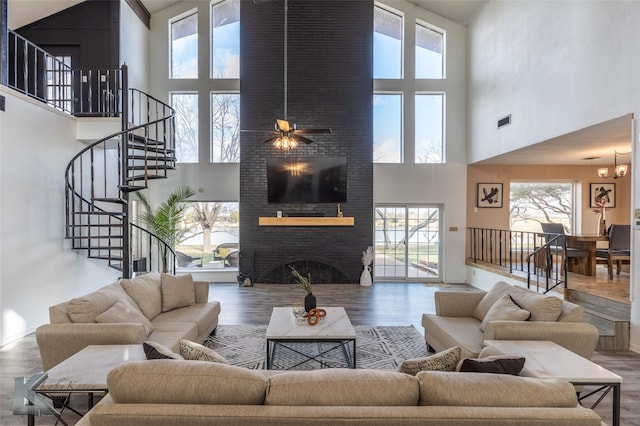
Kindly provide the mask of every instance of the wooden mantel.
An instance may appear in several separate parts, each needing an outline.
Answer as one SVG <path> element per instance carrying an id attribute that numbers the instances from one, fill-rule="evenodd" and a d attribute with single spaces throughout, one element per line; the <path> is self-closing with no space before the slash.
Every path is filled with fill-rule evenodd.
<path id="1" fill-rule="evenodd" d="M 354 217 L 259 217 L 259 226 L 354 226 Z"/>

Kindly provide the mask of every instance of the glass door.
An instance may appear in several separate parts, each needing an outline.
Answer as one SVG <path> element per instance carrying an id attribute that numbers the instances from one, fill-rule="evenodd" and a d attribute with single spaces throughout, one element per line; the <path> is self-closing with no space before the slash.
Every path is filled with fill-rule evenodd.
<path id="1" fill-rule="evenodd" d="M 400 280 L 441 281 L 440 271 L 441 247 L 440 241 L 441 231 L 441 206 L 433 205 L 420 206 L 398 205 L 376 205 L 375 210 L 375 246 L 374 279 L 381 280 Z"/>

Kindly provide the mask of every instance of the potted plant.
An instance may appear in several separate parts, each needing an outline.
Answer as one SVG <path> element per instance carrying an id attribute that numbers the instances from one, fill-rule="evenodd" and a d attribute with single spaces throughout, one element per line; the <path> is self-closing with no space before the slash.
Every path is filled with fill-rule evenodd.
<path id="1" fill-rule="evenodd" d="M 173 249 L 183 240 L 185 235 L 190 230 L 179 226 L 183 220 L 186 207 L 183 203 L 189 198 L 195 195 L 195 191 L 188 186 L 178 188 L 170 195 L 166 201 L 162 203 L 154 210 L 145 195 L 139 192 L 135 194 L 143 206 L 144 211 L 139 217 L 140 222 L 144 224 L 147 230 L 162 240 Z M 163 272 L 167 272 L 167 258 L 168 250 L 167 246 L 160 244 L 160 251 L 162 262 Z"/>
<path id="2" fill-rule="evenodd" d="M 316 298 L 312 291 L 312 287 L 311 276 L 309 272 L 305 277 L 297 271 L 294 267 L 290 265 L 291 273 L 296 280 L 296 286 L 306 291 L 307 295 L 305 296 L 304 303 L 306 312 L 310 312 L 312 309 L 316 308 Z"/>

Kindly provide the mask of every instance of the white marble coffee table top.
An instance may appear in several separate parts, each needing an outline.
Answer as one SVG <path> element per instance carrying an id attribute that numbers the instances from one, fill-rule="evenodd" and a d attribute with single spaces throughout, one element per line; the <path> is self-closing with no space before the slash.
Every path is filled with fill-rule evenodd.
<path id="1" fill-rule="evenodd" d="M 60 391 L 107 390 L 107 375 L 113 369 L 127 362 L 147 360 L 141 344 L 131 344 L 129 345 L 90 345 L 70 357 L 47 371 L 48 378 L 38 387 L 38 391 L 48 390 L 53 391 Z"/>
<path id="2" fill-rule="evenodd" d="M 292 307 L 274 307 L 269 324 L 266 331 L 266 338 L 269 340 L 305 339 L 303 340 L 326 339 L 342 339 L 347 340 L 356 338 L 356 333 L 343 307 L 322 307 L 326 312 L 326 316 L 315 325 L 311 326 L 305 322 L 297 323 L 293 314 Z"/>
<path id="3" fill-rule="evenodd" d="M 590 383 L 594 384 L 603 383 L 622 383 L 622 377 L 567 349 L 551 341 L 486 340 L 484 345 L 494 347 L 506 355 L 524 357 L 526 362 L 520 375 L 539 378 L 558 378 L 573 383 Z"/>

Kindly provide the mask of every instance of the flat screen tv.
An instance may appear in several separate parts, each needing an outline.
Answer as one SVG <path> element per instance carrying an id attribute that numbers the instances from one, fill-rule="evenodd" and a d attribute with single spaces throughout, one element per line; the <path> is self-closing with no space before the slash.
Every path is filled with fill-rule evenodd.
<path id="1" fill-rule="evenodd" d="M 347 162 L 345 157 L 308 157 L 304 158 L 268 158 L 267 166 L 268 203 L 337 203 L 346 202 L 347 182 Z"/>

